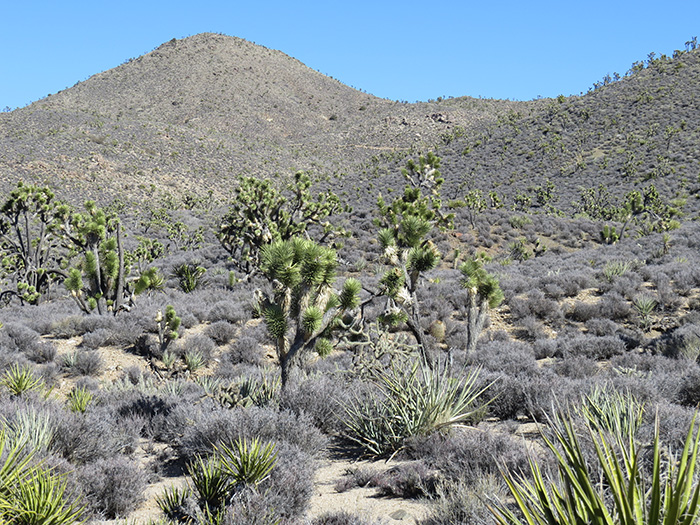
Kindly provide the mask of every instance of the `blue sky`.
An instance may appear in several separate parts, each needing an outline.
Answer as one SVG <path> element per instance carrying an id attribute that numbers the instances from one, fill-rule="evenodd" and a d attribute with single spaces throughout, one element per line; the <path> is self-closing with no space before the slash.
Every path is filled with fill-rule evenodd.
<path id="1" fill-rule="evenodd" d="M 646 59 L 649 52 L 671 54 L 693 36 L 700 36 L 700 2 L 683 0 L 663 9 L 658 1 L 479 1 L 418 2 L 410 0 L 400 1 L 296 2 L 271 0 L 254 2 L 200 0 L 196 1 L 40 1 L 6 2 L 2 9 L 3 21 L 0 31 L 0 109 L 20 107 L 150 51 L 165 41 L 204 32 L 216 32 L 239 37 L 286 53 L 310 67 L 354 87 L 387 99 L 414 101 L 447 96 L 464 96 L 525 100 L 582 93 L 607 74 L 626 72 L 634 61 Z"/>

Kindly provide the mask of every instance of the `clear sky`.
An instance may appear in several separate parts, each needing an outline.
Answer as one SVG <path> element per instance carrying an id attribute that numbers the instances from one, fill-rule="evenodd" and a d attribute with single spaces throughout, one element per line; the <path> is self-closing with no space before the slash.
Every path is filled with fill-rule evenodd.
<path id="1" fill-rule="evenodd" d="M 381 97 L 412 102 L 445 96 L 465 96 L 524 100 L 585 92 L 597 81 L 614 72 L 624 74 L 635 61 L 645 60 L 649 52 L 672 54 L 674 49 L 684 49 L 686 40 L 700 35 L 700 1 L 681 0 L 662 5 L 658 0 L 504 1 L 457 0 L 434 2 L 365 0 L 327 1 L 230 0 L 108 1 L 10 0 L 3 2 L 0 32 L 0 109 L 20 107 L 150 51 L 172 38 L 181 38 L 203 32 L 215 32 L 240 37 L 290 55 L 310 67 L 351 86 Z"/>

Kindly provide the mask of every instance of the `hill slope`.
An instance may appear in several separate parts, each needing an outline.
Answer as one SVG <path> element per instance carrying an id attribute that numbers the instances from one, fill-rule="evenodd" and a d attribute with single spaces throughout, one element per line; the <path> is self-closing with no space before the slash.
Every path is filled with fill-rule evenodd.
<path id="1" fill-rule="evenodd" d="M 322 173 L 344 171 L 380 152 L 432 145 L 442 134 L 475 129 L 484 123 L 494 121 L 499 112 L 528 104 L 511 102 L 468 99 L 457 99 L 436 103 L 403 104 L 370 96 L 314 71 L 286 55 L 236 38 L 212 34 L 201 34 L 181 40 L 172 40 L 146 55 L 102 73 L 57 94 L 0 117 L 0 176 L 5 182 L 25 178 L 54 180 L 89 195 L 94 181 L 138 197 L 140 187 L 167 185 L 194 190 L 200 185 L 224 191 L 238 174 L 285 175 L 296 169 L 313 169 Z"/>

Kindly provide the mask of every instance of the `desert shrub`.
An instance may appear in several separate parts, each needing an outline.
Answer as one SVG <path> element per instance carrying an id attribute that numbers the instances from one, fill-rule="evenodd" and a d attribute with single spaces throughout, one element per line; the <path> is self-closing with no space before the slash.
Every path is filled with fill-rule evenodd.
<path id="1" fill-rule="evenodd" d="M 479 479 L 475 484 L 467 484 L 460 482 L 448 482 L 438 486 L 437 497 L 434 501 L 427 517 L 421 521 L 419 525 L 484 525 L 493 523 L 493 515 L 486 504 L 494 498 L 501 498 L 505 496 L 502 482 L 496 476 L 488 476 Z"/>
<path id="2" fill-rule="evenodd" d="M 106 346 L 109 344 L 111 337 L 111 330 L 104 328 L 98 328 L 97 330 L 90 332 L 84 334 L 82 341 L 82 346 L 88 349 L 95 349 Z"/>
<path id="3" fill-rule="evenodd" d="M 421 460 L 401 464 L 378 473 L 373 477 L 371 485 L 377 488 L 378 494 L 382 496 L 410 499 L 435 496 L 436 491 L 436 487 L 439 480 L 439 475 L 436 471 L 431 469 Z"/>
<path id="4" fill-rule="evenodd" d="M 236 324 L 250 319 L 251 315 L 251 309 L 249 301 L 247 302 L 234 302 L 229 300 L 217 302 L 210 310 L 207 316 L 207 321 L 214 323 L 218 321 L 228 321 L 229 323 Z"/>
<path id="5" fill-rule="evenodd" d="M 438 470 L 445 479 L 470 485 L 489 475 L 497 475 L 502 467 L 511 472 L 526 472 L 528 464 L 528 451 L 523 441 L 505 433 L 495 431 L 478 429 L 458 429 L 448 434 L 435 434 L 421 438 L 415 438 L 410 441 L 406 451 L 409 457 L 423 460 L 430 469 Z"/>
<path id="6" fill-rule="evenodd" d="M 546 333 L 544 329 L 544 324 L 535 317 L 533 316 L 527 316 L 520 321 L 519 330 L 521 337 L 525 337 L 530 340 L 535 342 L 546 337 Z M 536 351 L 534 355 L 538 355 Z"/>
<path id="7" fill-rule="evenodd" d="M 603 296 L 598 304 L 599 306 L 599 312 L 598 317 L 610 319 L 614 321 L 625 320 L 630 318 L 631 308 L 628 302 L 618 293 L 613 291 L 607 293 Z"/>
<path id="8" fill-rule="evenodd" d="M 539 319 L 551 322 L 557 322 L 564 317 L 557 302 L 547 298 L 540 290 L 533 290 L 528 293 L 526 298 L 514 297 L 508 303 L 514 318 L 521 319 L 529 316 L 533 316 Z"/>
<path id="9" fill-rule="evenodd" d="M 577 301 L 568 315 L 572 320 L 580 322 L 587 322 L 595 318 L 599 317 L 600 312 L 600 308 L 597 303 Z"/>
<path id="10" fill-rule="evenodd" d="M 237 332 L 236 327 L 228 321 L 222 320 L 213 323 L 206 327 L 204 334 L 215 342 L 219 346 L 228 344 L 233 339 Z"/>
<path id="11" fill-rule="evenodd" d="M 315 518 L 311 521 L 311 525 L 379 525 L 383 522 L 379 521 L 371 520 L 343 510 L 344 511 L 337 511 L 325 513 Z"/>
<path id="12" fill-rule="evenodd" d="M 184 433 L 178 441 L 179 450 L 184 458 L 190 459 L 198 455 L 209 455 L 216 444 L 229 442 L 239 438 L 250 438 L 254 437 L 279 444 L 286 442 L 298 446 L 303 452 L 315 457 L 324 450 L 327 444 L 327 439 L 313 424 L 310 418 L 306 415 L 297 416 L 288 411 L 282 411 L 272 408 L 251 407 L 244 409 L 221 410 L 205 413 L 193 414 L 191 426 L 185 429 Z"/>
<path id="13" fill-rule="evenodd" d="M 582 335 L 572 338 L 560 338 L 559 343 L 560 352 L 567 358 L 584 356 L 596 360 L 606 360 L 616 355 L 620 355 L 626 351 L 625 343 L 617 336 L 606 336 L 598 337 L 587 335 Z"/>
<path id="14" fill-rule="evenodd" d="M 585 327 L 588 332 L 589 333 L 596 336 L 612 336 L 621 328 L 614 322 L 608 319 L 592 318 L 585 321 Z"/>
<path id="15" fill-rule="evenodd" d="M 595 360 L 585 356 L 573 356 L 556 363 L 553 368 L 554 372 L 561 376 L 567 377 L 573 379 L 584 379 L 594 377 L 600 370 L 597 363 Z"/>
<path id="16" fill-rule="evenodd" d="M 163 439 L 163 433 L 164 419 L 168 418 L 176 405 L 180 403 L 188 403 L 179 396 L 170 396 L 162 394 L 149 394 L 135 389 L 131 391 L 127 395 L 123 395 L 121 399 L 112 401 L 109 405 L 119 420 L 138 422 L 142 435 L 156 439 Z M 102 403 L 107 404 L 103 396 Z"/>
<path id="17" fill-rule="evenodd" d="M 679 387 L 677 394 L 676 402 L 683 406 L 690 407 L 698 406 L 700 403 L 700 368 L 694 367 L 686 373 L 680 378 Z"/>
<path id="18" fill-rule="evenodd" d="M 677 359 L 686 359 L 692 361 L 697 361 L 700 356 L 700 324 L 686 324 L 664 334 L 655 341 L 650 344 L 650 348 L 656 353 L 661 354 L 667 357 Z"/>
<path id="19" fill-rule="evenodd" d="M 39 333 L 21 324 L 15 322 L 11 322 L 4 325 L 3 335 L 0 343 L 8 349 L 14 351 L 25 353 L 32 351 L 35 345 L 39 343 L 40 337 Z"/>
<path id="20" fill-rule="evenodd" d="M 94 515 L 107 519 L 113 519 L 125 517 L 145 499 L 143 493 L 146 487 L 146 476 L 133 460 L 118 455 L 110 458 L 100 459 L 94 462 L 83 466 L 77 470 L 77 476 L 81 485 L 89 511 Z"/>
<path id="21" fill-rule="evenodd" d="M 189 353 L 199 353 L 206 364 L 211 360 L 213 354 L 216 349 L 216 344 L 210 338 L 203 334 L 195 334 L 178 341 L 177 354 L 185 356 Z"/>
<path id="22" fill-rule="evenodd" d="M 39 341 L 33 345 L 26 353 L 27 358 L 32 362 L 40 364 L 49 363 L 53 362 L 56 356 L 57 352 L 55 345 L 49 341 Z"/>
<path id="23" fill-rule="evenodd" d="M 342 405 L 341 400 L 349 398 L 352 386 L 346 384 L 341 378 L 324 375 L 312 375 L 298 380 L 288 386 L 280 400 L 280 408 L 288 410 L 298 416 L 305 414 L 310 417 L 316 427 L 325 433 L 330 434 L 343 428 L 343 423 L 341 419 L 342 411 Z"/>
<path id="24" fill-rule="evenodd" d="M 52 322 L 47 333 L 52 335 L 57 338 L 68 339 L 82 334 L 81 324 L 83 316 L 74 315 L 71 315 L 58 319 Z"/>
<path id="25" fill-rule="evenodd" d="M 82 464 L 91 463 L 101 459 L 107 459 L 121 453 L 129 453 L 134 450 L 138 431 L 128 424 L 118 424 L 108 409 L 96 406 L 82 415 L 64 410 L 57 422 L 52 447 L 54 451 L 74 464 Z"/>
<path id="26" fill-rule="evenodd" d="M 521 342 L 512 341 L 495 340 L 483 343 L 478 352 L 473 355 L 469 356 L 467 362 L 472 365 L 483 367 L 485 371 L 496 371 L 511 375 L 520 373 L 527 374 L 537 374 L 538 366 L 531 346 Z"/>
<path id="27" fill-rule="evenodd" d="M 291 520 L 301 517 L 306 511 L 314 491 L 314 475 L 316 464 L 314 457 L 319 451 L 315 451 L 311 454 L 305 452 L 299 447 L 289 442 L 279 440 L 277 462 L 266 481 L 260 484 L 259 490 L 264 494 L 268 508 L 274 509 L 275 514 L 286 520 Z"/>
<path id="28" fill-rule="evenodd" d="M 86 376 L 98 375 L 102 369 L 103 363 L 102 359 L 97 351 L 85 351 L 79 349 L 63 356 L 63 360 L 62 364 L 63 368 L 68 374 L 75 375 L 88 375 Z"/>
<path id="29" fill-rule="evenodd" d="M 232 343 L 229 351 L 225 354 L 224 359 L 233 364 L 245 363 L 258 366 L 264 364 L 264 350 L 262 345 L 267 339 L 266 328 L 262 324 L 255 328 L 247 330 L 241 334 L 239 338 Z"/>
<path id="30" fill-rule="evenodd" d="M 557 340 L 553 339 L 540 338 L 533 342 L 533 349 L 534 355 L 536 359 L 540 359 L 558 357 L 562 357 L 559 351 Z"/>

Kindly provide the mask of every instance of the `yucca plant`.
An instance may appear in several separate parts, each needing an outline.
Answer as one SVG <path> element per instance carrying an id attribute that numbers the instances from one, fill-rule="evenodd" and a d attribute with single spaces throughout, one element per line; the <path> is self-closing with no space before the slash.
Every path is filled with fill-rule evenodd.
<path id="1" fill-rule="evenodd" d="M 174 267 L 173 274 L 177 279 L 181 290 L 186 293 L 191 293 L 201 286 L 205 282 L 203 277 L 207 270 L 197 263 L 183 263 Z"/>
<path id="2" fill-rule="evenodd" d="M 264 443 L 256 437 L 250 441 L 241 438 L 233 443 L 230 447 L 224 444 L 217 446 L 216 450 L 222 469 L 236 484 L 240 484 L 256 486 L 267 478 L 276 464 L 277 454 L 274 443 Z"/>
<path id="3" fill-rule="evenodd" d="M 646 331 L 651 328 L 652 321 L 651 316 L 657 305 L 658 304 L 656 300 L 646 295 L 637 295 L 632 299 L 632 304 L 639 316 L 642 329 Z"/>
<path id="4" fill-rule="evenodd" d="M 68 395 L 67 405 L 70 410 L 75 413 L 84 413 L 91 402 L 93 398 L 92 393 L 85 387 L 74 387 Z"/>
<path id="5" fill-rule="evenodd" d="M 75 502 L 67 502 L 64 497 L 66 486 L 65 479 L 49 472 L 36 468 L 23 480 L 17 485 L 13 495 L 13 500 L 7 506 L 4 502 L 0 502 L 0 511 L 7 523 L 22 525 L 58 525 L 74 523 L 80 519 L 84 509 Z"/>
<path id="6" fill-rule="evenodd" d="M 30 448 L 35 452 L 47 450 L 50 446 L 54 437 L 54 428 L 50 420 L 48 413 L 39 411 L 31 407 L 25 409 L 17 412 L 11 421 L 2 420 L 3 425 L 6 437 L 10 445 L 24 446 Z"/>
<path id="7" fill-rule="evenodd" d="M 498 523 L 503 525 L 570 524 L 627 525 L 692 525 L 700 520 L 700 486 L 695 479 L 695 467 L 700 446 L 700 432 L 696 428 L 694 416 L 689 428 L 682 453 L 676 458 L 662 451 L 657 420 L 652 445 L 652 471 L 649 479 L 643 471 L 643 448 L 629 432 L 633 427 L 628 427 L 620 433 L 609 433 L 587 420 L 586 428 L 595 449 L 597 464 L 592 468 L 588 465 L 580 444 L 576 428 L 569 415 L 558 413 L 548 421 L 553 437 L 542 436 L 558 465 L 559 477 L 557 481 L 546 478 L 535 461 L 530 461 L 532 481 L 520 476 L 504 472 L 504 478 L 519 511 L 518 515 L 500 500 L 490 507 Z"/>
<path id="8" fill-rule="evenodd" d="M 4 428 L 0 432 L 0 491 L 0 523 L 27 525 L 66 525 L 79 521 L 84 509 L 77 502 L 68 502 L 64 497 L 66 484 L 64 478 L 33 464 L 34 451 L 24 439 L 16 440 L 11 438 Z"/>
<path id="9" fill-rule="evenodd" d="M 424 435 L 455 425 L 465 424 L 482 414 L 486 406 L 478 401 L 489 385 L 480 388 L 478 384 L 479 369 L 472 370 L 464 377 L 456 379 L 449 376 L 447 370 L 431 369 L 424 360 L 416 360 L 408 370 L 394 366 L 384 371 L 373 371 L 373 379 L 378 391 L 367 398 L 349 403 L 345 408 L 347 416 L 345 422 L 348 432 L 347 437 L 373 456 L 393 455 L 403 447 L 406 439 L 413 436 Z"/>
<path id="10" fill-rule="evenodd" d="M 188 501 L 192 493 L 189 487 L 178 487 L 172 486 L 164 490 L 162 495 L 156 496 L 156 503 L 165 516 L 170 522 L 181 523 L 186 523 L 192 521 L 187 510 Z"/>
<path id="11" fill-rule="evenodd" d="M 39 390 L 43 388 L 43 381 L 35 376 L 31 368 L 24 366 L 21 367 L 14 363 L 10 368 L 5 371 L 0 383 L 7 387 L 10 392 L 13 396 L 20 396 L 25 392 L 35 390 Z"/>
<path id="12" fill-rule="evenodd" d="M 210 509 L 216 509 L 225 506 L 233 490 L 234 486 L 229 476 L 222 468 L 221 461 L 216 457 L 203 458 L 198 456 L 187 468 L 187 472 L 191 478 L 192 485 L 199 495 L 200 501 L 204 506 Z"/>
<path id="13" fill-rule="evenodd" d="M 194 350 L 190 350 L 185 353 L 184 357 L 185 365 L 188 370 L 193 373 L 205 366 L 206 363 L 203 355 L 200 351 Z"/>

